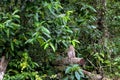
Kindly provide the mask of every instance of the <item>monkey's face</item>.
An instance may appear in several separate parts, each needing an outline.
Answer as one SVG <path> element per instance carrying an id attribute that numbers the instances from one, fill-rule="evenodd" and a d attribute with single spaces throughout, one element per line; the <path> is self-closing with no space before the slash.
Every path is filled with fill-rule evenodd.
<path id="1" fill-rule="evenodd" d="M 71 44 L 69 47 L 70 50 L 74 50 L 74 48 Z"/>

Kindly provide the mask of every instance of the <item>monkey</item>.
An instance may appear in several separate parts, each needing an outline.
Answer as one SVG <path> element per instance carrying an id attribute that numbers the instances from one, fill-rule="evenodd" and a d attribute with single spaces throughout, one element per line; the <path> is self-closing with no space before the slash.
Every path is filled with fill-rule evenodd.
<path id="1" fill-rule="evenodd" d="M 75 58 L 76 57 L 75 54 L 75 50 L 73 46 L 74 45 L 70 45 L 67 52 L 68 58 Z"/>
<path id="2" fill-rule="evenodd" d="M 67 51 L 68 58 L 71 63 L 72 63 L 71 58 L 75 58 L 76 57 L 75 53 L 75 50 L 73 46 L 74 45 L 70 45 Z"/>

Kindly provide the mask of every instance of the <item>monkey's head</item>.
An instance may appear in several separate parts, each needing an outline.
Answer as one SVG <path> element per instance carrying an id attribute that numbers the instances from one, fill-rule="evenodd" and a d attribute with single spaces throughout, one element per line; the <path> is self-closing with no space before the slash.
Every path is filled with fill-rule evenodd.
<path id="1" fill-rule="evenodd" d="M 74 50 L 74 46 L 72 45 L 70 45 L 69 48 L 70 50 Z"/>

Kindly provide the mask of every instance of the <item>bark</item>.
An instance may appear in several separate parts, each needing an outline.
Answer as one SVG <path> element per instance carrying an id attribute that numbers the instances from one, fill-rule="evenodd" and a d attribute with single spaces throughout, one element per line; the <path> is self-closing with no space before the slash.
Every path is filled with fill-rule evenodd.
<path id="1" fill-rule="evenodd" d="M 4 75 L 6 70 L 6 68 L 8 64 L 8 60 L 5 60 L 5 56 L 2 56 L 0 63 L 0 80 L 3 80 Z"/>
<path id="2" fill-rule="evenodd" d="M 103 32 L 104 32 L 104 30 L 106 27 L 105 23 L 106 13 L 106 0 L 98 0 L 97 2 L 97 6 L 99 6 L 99 8 L 97 10 L 97 21 L 98 29 Z"/>
<path id="3" fill-rule="evenodd" d="M 83 69 L 83 73 L 89 77 L 90 79 L 91 80 L 120 80 L 119 78 L 115 79 L 112 79 L 99 74 L 94 74 L 88 71 L 84 70 Z"/>
<path id="4" fill-rule="evenodd" d="M 76 58 L 71 58 L 70 61 L 68 57 L 64 58 L 60 60 L 56 60 L 55 62 L 52 63 L 55 65 L 64 65 L 75 64 L 84 65 L 85 64 L 85 60 L 82 58 L 78 58 L 74 57 Z"/>
<path id="5" fill-rule="evenodd" d="M 91 80 L 102 80 L 103 78 L 104 77 L 99 74 L 94 74 L 85 70 L 83 70 L 83 73 L 88 76 Z"/>

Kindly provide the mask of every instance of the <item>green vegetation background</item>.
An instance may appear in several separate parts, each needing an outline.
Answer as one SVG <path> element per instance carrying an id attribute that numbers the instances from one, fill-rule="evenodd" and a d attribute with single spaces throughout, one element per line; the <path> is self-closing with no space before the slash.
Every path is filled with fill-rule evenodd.
<path id="1" fill-rule="evenodd" d="M 77 57 L 83 57 L 86 61 L 85 69 L 89 71 L 99 71 L 98 69 L 102 68 L 104 74 L 110 77 L 120 76 L 120 22 L 120 4 L 119 0 L 106 0 L 106 5 L 107 6 L 103 7 L 102 0 L 1 0 L 0 5 L 0 54 L 5 53 L 6 57 L 10 59 L 5 76 L 4 75 L 4 80 L 41 80 L 57 79 L 56 74 L 60 73 L 51 63 L 57 59 L 61 59 L 66 56 L 65 52 L 68 46 L 71 44 L 75 46 Z M 101 16 L 97 13 L 101 11 L 104 18 L 102 23 L 105 27 L 101 27 L 97 22 Z M 68 76 L 63 70 L 62 74 L 62 78 Z M 75 76 L 78 76 L 74 79 L 79 79 L 78 73 L 76 73 Z M 107 34 L 107 36 L 104 35 Z M 75 67 L 77 66 L 72 66 Z"/>

